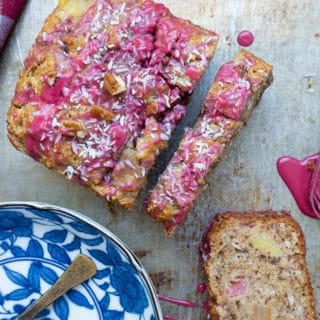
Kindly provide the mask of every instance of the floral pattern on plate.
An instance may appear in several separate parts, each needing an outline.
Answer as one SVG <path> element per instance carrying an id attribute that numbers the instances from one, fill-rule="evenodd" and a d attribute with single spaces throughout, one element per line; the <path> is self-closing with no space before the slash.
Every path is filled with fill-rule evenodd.
<path id="1" fill-rule="evenodd" d="M 81 313 L 81 319 L 122 320 L 152 320 L 161 319 L 159 308 L 154 291 L 148 277 L 142 267 L 131 252 L 123 243 L 107 230 L 75 212 L 42 204 L 29 203 L 25 204 L 0 204 L 0 319 L 13 320 L 28 306 L 50 288 L 78 254 L 82 253 L 88 256 L 95 262 L 98 272 L 94 277 L 66 293 L 40 314 L 36 319 L 47 320 L 61 320 L 78 319 Z"/>

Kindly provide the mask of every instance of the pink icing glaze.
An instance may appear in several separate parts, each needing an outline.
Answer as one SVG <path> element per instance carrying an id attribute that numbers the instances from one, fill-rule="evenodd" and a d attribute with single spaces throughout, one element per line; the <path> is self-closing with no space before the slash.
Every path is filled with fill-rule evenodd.
<path id="1" fill-rule="evenodd" d="M 205 283 L 201 283 L 199 284 L 198 284 L 197 288 L 197 292 L 202 293 L 204 293 L 207 289 L 207 287 Z"/>
<path id="2" fill-rule="evenodd" d="M 135 139 L 142 130 L 147 115 L 145 109 L 147 102 L 145 98 L 151 96 L 158 106 L 156 116 L 162 116 L 170 108 L 181 100 L 195 85 L 201 73 L 196 71 L 207 65 L 211 54 L 204 53 L 193 63 L 188 63 L 187 75 L 189 79 L 184 83 L 177 84 L 178 76 L 172 75 L 176 68 L 182 69 L 182 74 L 186 73 L 185 61 L 188 57 L 182 58 L 182 54 L 191 54 L 193 48 L 189 42 L 192 35 L 191 28 L 181 28 L 189 24 L 170 15 L 168 10 L 164 5 L 146 1 L 137 7 L 135 1 L 127 1 L 126 4 L 97 0 L 76 24 L 70 16 L 57 24 L 52 32 L 40 35 L 25 62 L 26 69 L 43 61 L 47 54 L 52 54 L 56 68 L 56 79 L 50 79 L 49 75 L 42 75 L 43 89 L 39 95 L 35 95 L 30 90 L 17 92 L 15 98 L 24 105 L 31 101 L 38 108 L 33 121 L 28 127 L 26 139 L 26 148 L 33 158 L 40 160 L 42 155 L 48 155 L 50 150 L 62 142 L 70 143 L 74 152 L 84 159 L 78 168 L 66 168 L 65 172 L 69 178 L 81 179 L 85 184 L 92 172 L 97 180 L 107 180 L 106 173 L 116 164 L 120 154 L 119 149 L 131 139 Z M 88 108 L 97 105 L 115 113 L 116 117 L 109 123 L 95 118 L 86 111 L 71 119 L 85 125 L 86 135 L 84 139 L 73 138 L 68 129 L 60 126 L 62 122 L 69 114 L 65 107 L 71 105 L 75 110 L 83 105 Z M 106 71 L 119 75 L 125 83 L 127 88 L 121 99 L 111 96 L 103 87 L 104 75 Z M 78 39 L 81 33 L 84 38 L 79 47 L 70 52 L 61 40 L 66 36 Z M 105 25 L 109 23 L 115 28 L 106 35 Z M 212 32 L 208 45 L 216 41 L 218 37 Z M 108 42 L 112 35 L 114 38 L 110 48 Z M 58 165 L 61 158 L 57 155 L 54 158 Z M 161 88 L 160 93 L 154 94 L 155 88 Z"/>
<path id="3" fill-rule="evenodd" d="M 115 146 L 118 148 L 122 146 L 125 142 L 127 137 L 126 128 L 122 126 L 119 124 L 116 123 L 112 125 L 109 131 L 109 135 L 114 142 L 115 142 Z"/>
<path id="4" fill-rule="evenodd" d="M 109 190 L 115 190 L 114 185 L 119 192 L 126 191 L 131 192 L 133 198 L 133 192 L 136 192 L 137 197 L 139 192 L 146 182 L 145 176 L 146 177 L 156 160 L 156 156 L 165 146 L 170 136 L 172 131 L 179 122 L 185 113 L 185 105 L 178 105 L 174 107 L 172 111 L 168 112 L 162 122 L 162 123 L 156 121 L 153 117 L 149 117 L 146 119 L 144 129 L 141 135 L 136 142 L 136 152 L 134 157 L 149 148 L 155 148 L 155 154 L 152 154 L 147 157 L 140 160 L 139 166 L 136 170 L 132 170 L 135 166 L 130 158 L 125 157 L 125 161 L 121 158 L 113 169 L 112 173 L 108 174 L 107 178 L 109 182 L 108 187 Z M 126 175 L 126 182 L 121 182 L 123 175 Z M 111 196 L 115 196 L 118 192 L 114 192 Z M 151 140 L 147 137 L 153 136 Z M 111 174 L 112 178 L 108 179 Z M 110 197 L 110 193 L 108 192 L 108 196 Z"/>
<path id="5" fill-rule="evenodd" d="M 309 156 L 300 161 L 300 160 L 290 157 L 285 156 L 278 159 L 277 164 L 277 168 L 279 173 L 281 177 L 284 181 L 294 198 L 298 206 L 302 213 L 312 218 L 317 218 L 310 204 L 309 197 L 309 186 L 311 178 L 313 171 L 313 167 L 319 154 L 318 152 L 317 154 Z"/>
<path id="6" fill-rule="evenodd" d="M 224 64 L 219 70 L 216 76 L 215 81 L 220 81 L 235 84 L 240 78 L 241 80 L 241 76 L 240 72 L 234 68 L 239 65 L 232 61 L 231 62 Z"/>
<path id="7" fill-rule="evenodd" d="M 200 71 L 195 68 L 191 67 L 186 69 L 186 75 L 193 81 L 198 81 L 200 78 L 202 74 Z"/>
<path id="8" fill-rule="evenodd" d="M 44 85 L 42 89 L 41 96 L 42 100 L 47 103 L 49 104 L 53 104 L 57 102 L 63 95 L 63 89 L 66 85 L 68 83 L 69 79 L 68 77 L 62 77 L 52 86 L 48 85 Z"/>
<path id="9" fill-rule="evenodd" d="M 31 88 L 26 88 L 28 89 L 21 90 L 16 93 L 14 97 L 14 102 L 18 104 L 19 105 L 25 105 L 29 102 L 30 98 L 34 95 L 34 90 Z"/>
<path id="10" fill-rule="evenodd" d="M 201 240 L 199 248 L 200 258 L 199 260 L 201 265 L 204 266 L 205 262 L 208 260 L 210 252 L 210 246 L 209 242 L 210 240 L 208 236 L 209 233 L 213 227 L 216 222 L 216 221 L 215 217 L 213 217 L 210 222 L 205 231 Z"/>
<path id="11" fill-rule="evenodd" d="M 47 137 L 48 133 L 51 129 L 52 120 L 55 114 L 41 114 L 36 117 L 29 127 L 27 133 L 25 137 L 25 145 L 29 152 L 30 156 L 34 158 L 35 160 L 39 160 L 45 150 L 48 151 L 48 145 L 50 142 Z"/>
<path id="12" fill-rule="evenodd" d="M 246 47 L 251 46 L 254 41 L 254 35 L 248 30 L 244 30 L 240 32 L 237 37 L 237 42 L 238 40 L 239 45 Z"/>
<path id="13" fill-rule="evenodd" d="M 242 76 L 240 72 L 236 69 L 241 66 L 236 62 L 230 62 L 223 65 L 220 69 L 214 81 L 219 81 L 232 84 L 235 87 L 231 90 L 228 90 L 219 94 L 209 94 L 204 103 L 207 111 L 211 116 L 222 115 L 234 120 L 239 120 L 241 116 L 246 100 L 250 97 L 252 93 L 250 89 L 251 84 L 249 80 L 246 76 Z M 242 68 L 246 68 L 245 64 Z"/>

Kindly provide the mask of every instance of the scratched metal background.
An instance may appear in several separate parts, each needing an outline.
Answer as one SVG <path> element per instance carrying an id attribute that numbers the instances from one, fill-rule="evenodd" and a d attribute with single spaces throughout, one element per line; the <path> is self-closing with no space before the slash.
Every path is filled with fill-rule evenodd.
<path id="1" fill-rule="evenodd" d="M 204 275 L 198 264 L 198 247 L 202 233 L 214 213 L 229 210 L 289 209 L 301 224 L 306 236 L 309 267 L 320 312 L 320 255 L 319 251 L 320 235 L 320 222 L 307 218 L 300 214 L 295 203 L 277 173 L 275 164 L 278 156 L 291 155 L 301 159 L 320 150 L 319 118 L 320 114 L 320 29 L 319 25 L 320 0 L 270 0 L 266 1 L 250 0 L 163 0 L 177 16 L 191 19 L 196 23 L 216 31 L 221 35 L 216 55 L 191 101 L 194 107 L 199 106 L 220 64 L 233 57 L 239 48 L 236 41 L 237 33 L 243 29 L 250 29 L 255 35 L 255 42 L 249 49 L 274 66 L 274 83 L 265 93 L 261 102 L 248 124 L 240 134 L 225 159 L 217 168 L 211 178 L 207 187 L 185 222 L 172 238 L 165 237 L 161 226 L 138 210 L 131 212 L 120 211 L 116 215 L 109 212 L 104 201 L 82 187 L 67 181 L 61 176 L 14 150 L 6 138 L 5 116 L 14 92 L 15 83 L 23 60 L 47 16 L 55 6 L 58 1 L 30 0 L 11 35 L 0 59 L 0 98 L 1 102 L 0 125 L 0 201 L 30 200 L 46 202 L 80 211 L 113 231 L 134 250 L 151 276 L 159 293 L 166 296 L 191 300 L 200 304 L 207 296 L 196 293 L 197 284 L 204 281 Z M 187 319 L 205 319 L 204 311 L 197 309 L 187 309 L 162 302 L 163 313 Z"/>

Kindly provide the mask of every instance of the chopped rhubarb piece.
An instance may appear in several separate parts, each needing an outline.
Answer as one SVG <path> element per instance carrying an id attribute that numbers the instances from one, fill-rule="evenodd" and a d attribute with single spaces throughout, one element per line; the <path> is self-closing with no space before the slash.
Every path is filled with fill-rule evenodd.
<path id="1" fill-rule="evenodd" d="M 247 289 L 247 283 L 245 279 L 239 279 L 241 280 L 234 281 L 230 281 L 227 288 L 226 287 L 226 292 L 229 297 L 239 296 L 245 294 Z"/>

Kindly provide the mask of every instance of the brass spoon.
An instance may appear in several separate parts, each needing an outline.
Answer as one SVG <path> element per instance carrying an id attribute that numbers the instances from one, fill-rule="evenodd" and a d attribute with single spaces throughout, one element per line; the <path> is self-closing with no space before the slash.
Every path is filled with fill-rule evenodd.
<path id="1" fill-rule="evenodd" d="M 53 302 L 60 297 L 69 290 L 87 280 L 96 274 L 97 270 L 95 264 L 86 256 L 81 254 L 77 257 L 51 288 L 38 300 L 28 308 L 19 316 L 18 316 L 17 320 L 29 320 L 34 319 L 36 315 L 46 308 Z"/>

